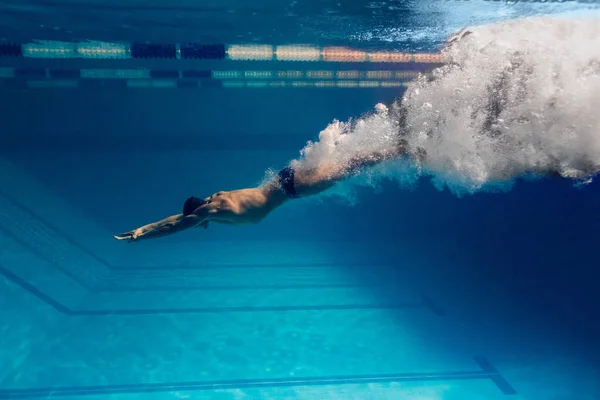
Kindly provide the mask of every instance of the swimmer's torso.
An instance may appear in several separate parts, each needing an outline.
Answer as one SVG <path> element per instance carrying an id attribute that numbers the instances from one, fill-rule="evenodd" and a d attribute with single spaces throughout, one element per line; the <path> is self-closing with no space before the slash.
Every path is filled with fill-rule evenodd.
<path id="1" fill-rule="evenodd" d="M 275 208 L 277 200 L 284 201 L 284 197 L 279 193 L 279 197 L 273 190 L 267 190 L 260 188 L 253 188 L 224 192 L 218 192 L 211 196 L 205 199 L 209 208 L 211 209 L 211 215 L 210 220 L 218 223 L 235 224 L 247 224 L 258 223 L 271 211 Z M 272 207 L 268 206 L 273 203 Z"/>

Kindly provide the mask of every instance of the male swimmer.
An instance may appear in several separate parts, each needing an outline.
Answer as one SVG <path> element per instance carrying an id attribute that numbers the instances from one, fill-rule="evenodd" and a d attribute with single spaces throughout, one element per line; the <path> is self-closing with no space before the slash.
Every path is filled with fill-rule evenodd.
<path id="1" fill-rule="evenodd" d="M 400 145 L 392 151 L 386 152 L 377 152 L 355 156 L 346 163 L 321 165 L 315 168 L 298 168 L 288 167 L 280 171 L 277 176 L 260 187 L 229 191 L 220 191 L 205 199 L 190 197 L 185 201 L 182 214 L 177 214 L 157 222 L 146 225 L 122 234 L 114 235 L 115 240 L 134 241 L 159 237 L 179 232 L 189 228 L 202 227 L 206 229 L 210 222 L 231 225 L 254 224 L 259 222 L 274 210 L 289 200 L 318 194 L 330 188 L 340 181 L 363 169 L 406 154 L 406 143 L 401 141 Z"/>
<path id="2" fill-rule="evenodd" d="M 339 182 L 367 167 L 373 166 L 391 159 L 410 155 L 421 161 L 427 156 L 422 148 L 417 148 L 409 151 L 407 143 L 404 139 L 400 139 L 396 148 L 386 152 L 376 152 L 354 156 L 348 163 L 338 164 L 332 163 L 314 168 L 299 167 L 297 170 L 290 166 L 280 171 L 278 175 L 260 187 L 229 191 L 218 192 L 205 199 L 191 197 L 185 201 L 182 213 L 167 218 L 115 236 L 116 240 L 134 241 L 159 237 L 175 233 L 189 228 L 202 227 L 206 229 L 211 222 L 232 225 L 237 225 L 258 223 L 273 211 L 291 199 L 316 195 L 330 188 Z M 400 138 L 406 135 L 406 110 L 402 108 L 398 110 Z M 467 30 L 462 30 L 453 36 L 448 43 L 456 43 L 472 33 Z"/>

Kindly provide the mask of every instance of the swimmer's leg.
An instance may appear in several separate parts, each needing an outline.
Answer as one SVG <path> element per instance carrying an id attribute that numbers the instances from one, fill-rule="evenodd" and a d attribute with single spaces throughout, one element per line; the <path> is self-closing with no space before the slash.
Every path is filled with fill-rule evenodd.
<path id="1" fill-rule="evenodd" d="M 408 143 L 405 139 L 400 139 L 395 149 L 370 152 L 368 153 L 361 153 L 351 158 L 348 164 L 346 171 L 340 171 L 344 174 L 357 172 L 362 169 L 372 167 L 389 160 L 400 158 L 408 154 Z"/>

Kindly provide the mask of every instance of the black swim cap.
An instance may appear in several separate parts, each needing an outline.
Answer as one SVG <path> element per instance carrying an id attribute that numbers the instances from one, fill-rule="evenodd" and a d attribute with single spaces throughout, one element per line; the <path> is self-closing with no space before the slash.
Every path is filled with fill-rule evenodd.
<path id="1" fill-rule="evenodd" d="M 190 215 L 199 207 L 204 204 L 205 204 L 205 200 L 192 196 L 185 201 L 183 209 L 183 215 L 186 216 Z"/>

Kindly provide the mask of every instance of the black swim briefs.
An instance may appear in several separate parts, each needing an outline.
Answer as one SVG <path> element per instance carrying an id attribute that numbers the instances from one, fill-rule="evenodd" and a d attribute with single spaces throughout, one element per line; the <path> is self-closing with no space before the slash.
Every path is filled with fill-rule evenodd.
<path id="1" fill-rule="evenodd" d="M 292 199 L 298 198 L 295 188 L 294 179 L 294 169 L 291 167 L 287 167 L 283 169 L 278 173 L 279 181 L 280 185 L 286 196 Z"/>

